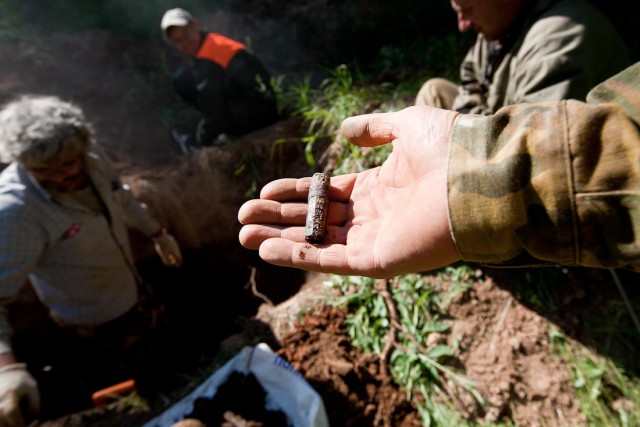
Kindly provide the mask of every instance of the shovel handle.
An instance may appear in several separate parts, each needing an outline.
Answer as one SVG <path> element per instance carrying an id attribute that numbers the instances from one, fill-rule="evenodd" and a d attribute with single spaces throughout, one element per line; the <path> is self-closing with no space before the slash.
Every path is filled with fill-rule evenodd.
<path id="1" fill-rule="evenodd" d="M 135 380 L 131 379 L 126 381 L 113 385 L 97 391 L 92 394 L 92 400 L 95 406 L 105 406 L 111 400 L 119 396 L 123 396 L 128 394 L 135 390 Z"/>

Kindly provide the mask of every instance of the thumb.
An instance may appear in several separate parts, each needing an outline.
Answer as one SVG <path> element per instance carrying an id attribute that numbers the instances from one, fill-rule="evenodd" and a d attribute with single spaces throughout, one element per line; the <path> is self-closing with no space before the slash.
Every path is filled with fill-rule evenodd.
<path id="1" fill-rule="evenodd" d="M 395 121 L 395 113 L 376 113 L 350 117 L 344 120 L 341 125 L 340 134 L 349 140 L 353 144 L 365 147 L 374 147 L 388 143 L 396 139 L 397 135 Z"/>

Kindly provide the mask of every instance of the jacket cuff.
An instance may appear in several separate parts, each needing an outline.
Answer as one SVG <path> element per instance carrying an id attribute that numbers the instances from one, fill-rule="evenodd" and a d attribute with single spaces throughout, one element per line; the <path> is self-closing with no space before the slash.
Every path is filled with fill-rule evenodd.
<path id="1" fill-rule="evenodd" d="M 448 196 L 450 223 L 453 238 L 462 260 L 497 264 L 511 261 L 515 265 L 536 265 L 548 262 L 573 263 L 575 259 L 575 245 L 573 208 L 567 196 L 571 191 L 568 163 L 568 149 L 563 133 L 562 113 L 556 108 L 543 109 L 538 106 L 514 106 L 490 116 L 460 115 L 455 122 L 452 134 L 448 172 Z"/>

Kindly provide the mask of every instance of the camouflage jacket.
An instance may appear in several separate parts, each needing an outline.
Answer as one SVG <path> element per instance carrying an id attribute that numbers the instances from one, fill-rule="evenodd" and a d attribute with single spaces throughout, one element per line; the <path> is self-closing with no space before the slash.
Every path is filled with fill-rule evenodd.
<path id="1" fill-rule="evenodd" d="M 514 29 L 499 42 L 488 42 L 479 34 L 476 43 L 469 51 L 460 67 L 461 87 L 453 107 L 457 111 L 479 114 L 492 114 L 504 106 L 518 103 L 551 101 L 565 99 L 585 100 L 585 96 L 591 88 L 630 65 L 628 53 L 622 38 L 605 16 L 585 0 L 540 0 L 524 3 L 532 9 L 514 25 Z"/>
<path id="2" fill-rule="evenodd" d="M 450 151 L 448 178 L 449 215 L 454 241 L 463 260 L 510 266 L 553 264 L 640 269 L 640 61 L 595 88 L 587 96 L 587 103 L 570 100 L 544 103 L 515 105 L 503 108 L 494 115 L 459 115 L 454 126 Z"/>

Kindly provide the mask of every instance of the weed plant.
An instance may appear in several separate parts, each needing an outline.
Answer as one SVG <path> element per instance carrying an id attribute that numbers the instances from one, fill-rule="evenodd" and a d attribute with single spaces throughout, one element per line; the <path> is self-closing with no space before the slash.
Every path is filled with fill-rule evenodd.
<path id="1" fill-rule="evenodd" d="M 582 412 L 587 418 L 589 425 L 598 426 L 603 425 L 630 427 L 640 425 L 640 379 L 629 372 L 612 360 L 601 356 L 577 342 L 572 340 L 552 325 L 549 334 L 553 353 L 563 361 L 571 376 L 576 395 L 581 405 Z"/>
<path id="2" fill-rule="evenodd" d="M 465 264 L 453 267 L 447 267 L 431 275 L 412 274 L 397 277 L 391 281 L 366 278 L 355 276 L 332 276 L 332 284 L 340 290 L 342 296 L 334 304 L 348 311 L 346 322 L 348 333 L 354 345 L 366 352 L 373 352 L 380 356 L 383 371 L 388 371 L 393 377 L 395 382 L 404 388 L 419 410 L 425 425 L 449 426 L 454 420 L 456 425 L 464 425 L 464 421 L 449 402 L 443 383 L 449 381 L 454 384 L 457 393 L 469 393 L 481 406 L 485 401 L 474 386 L 451 362 L 458 351 L 457 347 L 441 343 L 439 337 L 449 329 L 446 310 L 452 300 L 470 289 L 474 272 Z"/>

